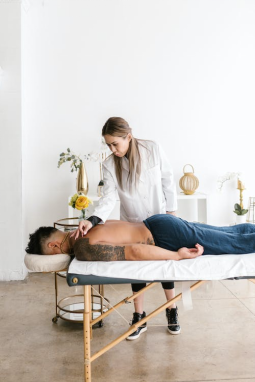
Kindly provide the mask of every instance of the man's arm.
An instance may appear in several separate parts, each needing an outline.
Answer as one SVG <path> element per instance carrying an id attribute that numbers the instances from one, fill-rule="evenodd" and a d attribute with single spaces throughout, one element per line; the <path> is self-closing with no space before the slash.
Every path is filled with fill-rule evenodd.
<path id="1" fill-rule="evenodd" d="M 74 252 L 75 256 L 78 260 L 85 261 L 134 261 L 157 260 L 177 260 L 194 258 L 202 255 L 204 248 L 198 244 L 193 248 L 189 249 L 184 247 L 175 252 L 155 246 L 144 244 L 122 244 L 118 245 L 101 242 L 90 244 L 88 238 L 84 238 L 76 240 L 74 247 Z"/>
<path id="2" fill-rule="evenodd" d="M 128 260 L 142 261 L 147 260 L 173 260 L 178 261 L 184 259 L 192 259 L 197 257 L 203 254 L 204 248 L 200 245 L 196 243 L 195 248 L 189 248 L 183 247 L 176 251 L 171 251 L 157 246 L 153 246 L 144 244 L 133 244 L 125 246 L 125 259 Z"/>

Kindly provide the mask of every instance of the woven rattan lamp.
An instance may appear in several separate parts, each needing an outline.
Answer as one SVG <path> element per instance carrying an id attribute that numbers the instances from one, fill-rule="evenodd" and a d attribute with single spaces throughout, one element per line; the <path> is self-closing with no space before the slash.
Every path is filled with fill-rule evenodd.
<path id="1" fill-rule="evenodd" d="M 180 187 L 183 191 L 185 195 L 191 195 L 195 192 L 199 185 L 199 181 L 197 177 L 194 174 L 194 169 L 192 165 L 188 164 L 186 164 L 183 169 L 184 174 L 181 178 L 179 182 L 179 185 Z M 192 172 L 185 172 L 185 168 L 188 166 L 189 166 L 192 168 Z"/>

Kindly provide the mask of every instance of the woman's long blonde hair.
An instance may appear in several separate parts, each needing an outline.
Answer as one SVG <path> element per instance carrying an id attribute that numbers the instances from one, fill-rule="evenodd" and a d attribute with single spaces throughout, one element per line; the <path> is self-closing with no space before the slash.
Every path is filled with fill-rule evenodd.
<path id="1" fill-rule="evenodd" d="M 140 177 L 141 171 L 141 158 L 139 148 L 140 143 L 137 139 L 132 136 L 132 130 L 127 122 L 123 118 L 117 117 L 110 117 L 106 122 L 102 130 L 102 136 L 108 135 L 120 137 L 125 138 L 130 132 L 131 136 L 131 139 L 129 143 L 129 147 L 126 156 L 129 162 L 128 187 L 131 193 L 136 187 Z M 117 180 L 120 187 L 123 191 L 122 171 L 123 169 L 122 164 L 123 158 L 115 156 L 113 156 L 114 160 Z"/>

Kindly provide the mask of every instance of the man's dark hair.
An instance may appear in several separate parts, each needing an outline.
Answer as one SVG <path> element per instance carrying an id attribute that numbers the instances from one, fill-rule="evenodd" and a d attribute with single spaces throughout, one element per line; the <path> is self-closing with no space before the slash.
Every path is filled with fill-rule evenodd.
<path id="1" fill-rule="evenodd" d="M 39 227 L 34 233 L 29 235 L 29 241 L 26 249 L 24 250 L 29 254 L 43 254 L 43 245 L 46 240 L 55 232 L 57 231 L 57 229 L 53 227 Z"/>

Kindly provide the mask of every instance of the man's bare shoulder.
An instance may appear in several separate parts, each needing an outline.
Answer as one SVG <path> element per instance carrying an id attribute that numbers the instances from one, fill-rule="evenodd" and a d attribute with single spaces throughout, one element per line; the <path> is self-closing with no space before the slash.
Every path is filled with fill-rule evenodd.
<path id="1" fill-rule="evenodd" d="M 91 245 L 89 238 L 85 237 L 86 238 L 81 238 L 76 241 L 74 247 L 74 253 L 77 260 L 86 261 L 125 261 L 125 247 L 122 245 L 111 245 L 107 243 L 101 243 Z"/>

